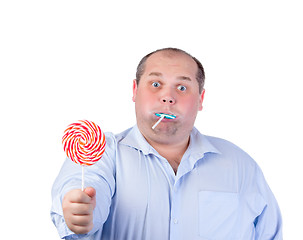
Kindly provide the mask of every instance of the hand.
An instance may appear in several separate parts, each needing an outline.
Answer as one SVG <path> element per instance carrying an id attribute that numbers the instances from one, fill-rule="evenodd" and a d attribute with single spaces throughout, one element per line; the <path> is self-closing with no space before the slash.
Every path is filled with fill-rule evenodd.
<path id="1" fill-rule="evenodd" d="M 85 234 L 92 230 L 93 226 L 93 211 L 96 205 L 96 192 L 94 188 L 89 187 L 82 191 L 79 189 L 71 190 L 64 196 L 62 204 L 64 218 L 68 228 L 76 234 Z"/>

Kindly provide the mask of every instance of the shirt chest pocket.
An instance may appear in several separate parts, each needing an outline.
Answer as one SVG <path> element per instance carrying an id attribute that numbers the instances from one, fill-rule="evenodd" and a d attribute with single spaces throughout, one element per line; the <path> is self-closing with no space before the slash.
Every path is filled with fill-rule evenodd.
<path id="1" fill-rule="evenodd" d="M 238 232 L 240 227 L 238 222 L 239 202 L 239 198 L 237 193 L 223 192 L 203 191 L 199 191 L 199 234 L 203 239 L 212 240 L 230 240 L 228 239 L 237 240 L 239 237 Z"/>

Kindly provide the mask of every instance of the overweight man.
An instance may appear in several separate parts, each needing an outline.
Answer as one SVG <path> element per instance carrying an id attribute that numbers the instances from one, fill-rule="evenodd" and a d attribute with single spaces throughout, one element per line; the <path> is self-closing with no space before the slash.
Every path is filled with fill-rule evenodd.
<path id="1" fill-rule="evenodd" d="M 181 49 L 167 48 L 158 50 L 147 55 L 140 61 L 137 69 L 136 78 L 133 82 L 133 100 L 135 104 L 137 124 L 118 135 L 106 133 L 107 144 L 105 153 L 100 161 L 86 170 L 86 183 L 88 187 L 83 192 L 79 188 L 81 184 L 81 168 L 70 160 L 66 160 L 53 186 L 51 216 L 61 238 L 72 239 L 134 240 L 282 240 L 281 217 L 278 205 L 259 167 L 251 157 L 237 146 L 225 140 L 201 134 L 194 126 L 197 113 L 203 109 L 205 71 L 199 61 Z M 157 126 L 152 128 L 159 119 L 159 114 L 166 114 L 175 118 L 164 118 Z"/>

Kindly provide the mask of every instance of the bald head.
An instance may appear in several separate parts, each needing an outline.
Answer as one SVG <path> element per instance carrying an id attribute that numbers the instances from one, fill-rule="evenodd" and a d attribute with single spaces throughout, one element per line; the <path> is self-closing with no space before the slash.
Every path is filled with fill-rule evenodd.
<path id="1" fill-rule="evenodd" d="M 164 48 L 152 52 L 148 54 L 144 57 L 142 58 L 137 67 L 136 78 L 137 85 L 139 85 L 140 79 L 143 74 L 145 70 L 145 66 L 146 62 L 150 56 L 156 53 L 160 52 L 166 56 L 169 57 L 174 57 L 180 54 L 183 54 L 188 56 L 193 59 L 193 61 L 197 64 L 197 68 L 196 79 L 199 85 L 199 92 L 201 93 L 204 87 L 205 76 L 204 69 L 202 65 L 199 60 L 192 56 L 188 53 L 180 49 L 176 48 Z"/>

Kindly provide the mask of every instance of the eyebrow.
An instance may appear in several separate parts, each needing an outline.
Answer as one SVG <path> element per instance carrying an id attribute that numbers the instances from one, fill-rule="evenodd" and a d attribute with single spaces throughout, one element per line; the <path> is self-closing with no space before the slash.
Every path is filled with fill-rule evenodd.
<path id="1" fill-rule="evenodd" d="M 191 78 L 189 77 L 183 76 L 179 76 L 178 79 L 182 80 L 191 81 Z"/>
<path id="2" fill-rule="evenodd" d="M 158 72 L 152 72 L 147 76 L 154 76 L 161 77 L 164 75 L 162 73 Z M 191 78 L 186 76 L 178 76 L 177 79 L 180 80 L 191 81 Z"/>
<path id="3" fill-rule="evenodd" d="M 156 72 L 152 72 L 147 76 L 156 76 L 161 77 L 162 75 L 162 73 Z"/>

